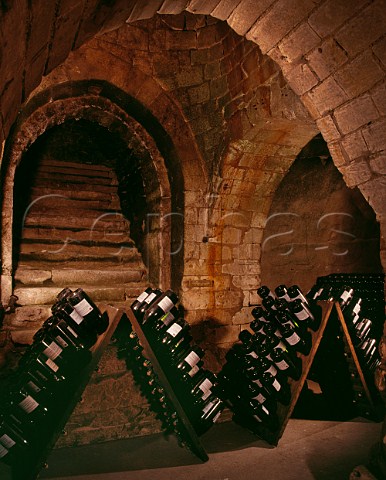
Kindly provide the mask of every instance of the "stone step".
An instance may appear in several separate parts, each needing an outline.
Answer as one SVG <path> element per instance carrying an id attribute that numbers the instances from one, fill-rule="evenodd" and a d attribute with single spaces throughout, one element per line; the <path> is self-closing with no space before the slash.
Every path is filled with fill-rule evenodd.
<path id="1" fill-rule="evenodd" d="M 72 214 L 78 210 L 104 210 L 108 211 L 113 210 L 120 210 L 120 202 L 118 196 L 109 196 L 108 200 L 92 199 L 76 199 L 72 198 L 72 192 L 68 192 L 68 193 L 44 195 L 35 197 L 31 196 L 28 213 L 32 214 L 38 211 L 43 212 L 55 209 L 59 212 L 63 209 L 72 211 Z"/>
<path id="2" fill-rule="evenodd" d="M 51 165 L 40 163 L 37 167 L 35 171 L 37 175 L 46 174 L 46 173 L 70 175 L 83 176 L 101 178 L 106 178 L 115 179 L 116 177 L 115 173 L 109 169 L 104 170 L 96 169 L 92 169 L 85 167 L 81 164 L 76 164 L 70 165 L 63 163 L 59 165 Z"/>
<path id="3" fill-rule="evenodd" d="M 74 200 L 73 202 L 78 202 L 78 206 L 76 209 L 69 206 L 59 207 L 55 205 L 40 205 L 40 201 L 30 207 L 27 213 L 27 217 L 39 216 L 43 215 L 54 216 L 59 215 L 65 218 L 72 217 L 92 217 L 96 220 L 100 217 L 118 216 L 122 216 L 121 211 L 113 208 L 96 208 L 92 209 L 85 206 L 85 208 L 81 208 L 79 205 L 79 201 Z"/>
<path id="4" fill-rule="evenodd" d="M 64 188 L 66 189 L 47 187 L 33 187 L 31 190 L 31 195 L 32 199 L 40 198 L 46 196 L 60 195 L 64 195 L 69 198 L 80 200 L 91 200 L 93 201 L 98 200 L 103 202 L 107 202 L 111 201 L 117 197 L 117 190 L 114 186 L 111 193 L 102 191 L 97 191 L 96 189 L 88 190 L 83 190 L 71 188 Z"/>
<path id="5" fill-rule="evenodd" d="M 74 260 L 97 260 L 104 256 L 104 261 L 109 261 L 114 263 L 119 262 L 128 262 L 139 259 L 139 253 L 131 244 L 126 246 L 122 245 L 118 245 L 92 246 L 82 244 L 68 243 L 47 244 L 45 243 L 27 243 L 23 241 L 20 246 L 20 254 L 21 260 L 25 261 L 33 259 L 38 260 L 42 260 L 54 262 L 60 262 Z"/>
<path id="6" fill-rule="evenodd" d="M 112 168 L 101 164 L 88 163 L 74 162 L 62 160 L 58 160 L 52 159 L 48 157 L 44 157 L 44 158 L 40 160 L 39 165 L 42 166 L 46 166 L 59 167 L 64 166 L 68 168 L 81 168 L 90 171 L 111 172 Z"/>
<path id="7" fill-rule="evenodd" d="M 85 175 L 75 175 L 68 173 L 64 174 L 59 172 L 47 172 L 43 171 L 38 174 L 38 178 L 41 180 L 47 179 L 53 181 L 61 183 L 70 183 L 76 185 L 80 184 L 99 185 L 118 185 L 116 178 L 106 177 L 93 177 Z"/>
<path id="8" fill-rule="evenodd" d="M 72 267 L 64 266 L 60 266 L 51 268 L 34 268 L 30 265 L 26 266 L 19 266 L 15 273 L 15 281 L 17 286 L 28 285 L 39 285 L 51 283 L 55 285 L 64 285 L 68 284 L 81 283 L 89 285 L 106 285 L 125 284 L 133 282 L 140 282 L 147 278 L 147 271 L 142 263 L 138 262 L 130 268 L 123 268 L 120 266 L 113 268 L 83 268 L 76 265 Z"/>
<path id="9" fill-rule="evenodd" d="M 41 172 L 36 179 L 35 184 L 38 184 L 38 186 L 43 186 L 47 183 L 50 185 L 56 184 L 57 185 L 70 184 L 77 185 L 81 184 L 92 185 L 105 185 L 109 186 L 114 185 L 118 185 L 118 181 L 114 178 L 107 177 L 90 177 L 86 175 L 71 175 L 70 173 L 64 174 L 65 173 L 45 172 Z"/>
<path id="10" fill-rule="evenodd" d="M 58 190 L 63 191 L 74 191 L 74 183 L 63 183 L 57 179 L 41 178 L 39 175 L 34 181 L 34 188 L 46 188 Z M 117 194 L 117 185 L 111 185 L 91 184 L 87 182 L 82 184 L 81 189 L 83 191 L 93 191 L 105 193 Z M 77 189 L 79 186 L 77 183 Z"/>
<path id="11" fill-rule="evenodd" d="M 119 212 L 111 212 L 97 217 L 94 212 L 87 211 L 81 216 L 65 216 L 61 214 L 52 215 L 44 214 L 27 215 L 24 226 L 49 227 L 54 227 L 79 230 L 91 229 L 94 230 L 114 232 L 129 232 L 129 221 Z"/>
<path id="12" fill-rule="evenodd" d="M 65 241 L 66 239 L 71 242 L 94 242 L 98 243 L 102 242 L 115 244 L 122 243 L 131 243 L 132 241 L 126 230 L 124 231 L 112 232 L 101 230 L 72 230 L 64 228 L 46 227 L 32 227 L 30 226 L 23 229 L 22 236 L 23 240 L 54 241 Z"/>
<path id="13" fill-rule="evenodd" d="M 108 302 L 112 301 L 121 302 L 125 302 L 127 298 L 135 298 L 149 285 L 143 281 L 136 283 L 122 284 L 119 286 L 111 286 L 107 287 L 103 286 L 72 284 L 60 286 L 40 287 L 19 287 L 15 288 L 14 293 L 18 298 L 17 305 L 21 306 L 42 305 L 51 305 L 55 302 L 57 294 L 64 288 L 67 287 L 74 289 L 81 287 L 90 297 L 95 302 Z"/>

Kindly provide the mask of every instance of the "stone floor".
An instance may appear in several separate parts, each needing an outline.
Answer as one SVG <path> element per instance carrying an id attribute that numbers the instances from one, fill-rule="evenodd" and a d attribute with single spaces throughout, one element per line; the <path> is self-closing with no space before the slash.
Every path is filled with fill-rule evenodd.
<path id="1" fill-rule="evenodd" d="M 48 460 L 48 468 L 42 472 L 41 478 L 60 480 L 239 480 L 347 480 L 356 465 L 367 464 L 370 449 L 380 438 L 381 423 L 373 422 L 360 418 L 345 422 L 304 420 L 291 419 L 277 447 L 272 447 L 232 422 L 221 423 L 216 425 L 202 437 L 202 443 L 209 456 L 209 460 L 203 463 L 188 451 L 178 446 L 176 439 L 172 436 L 167 439 L 160 435 L 155 435 L 82 447 L 55 449 Z M 0 478 L 6 480 L 8 474 L 0 469 Z"/>

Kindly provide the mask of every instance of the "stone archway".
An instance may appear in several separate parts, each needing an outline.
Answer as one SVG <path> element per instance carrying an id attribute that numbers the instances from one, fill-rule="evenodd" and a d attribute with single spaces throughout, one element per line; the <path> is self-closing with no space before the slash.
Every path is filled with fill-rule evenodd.
<path id="1" fill-rule="evenodd" d="M 12 292 L 12 228 L 13 206 L 13 188 L 15 171 L 21 159 L 22 155 L 37 138 L 50 128 L 67 120 L 83 118 L 97 123 L 111 131 L 118 133 L 130 148 L 142 153 L 142 168 L 146 176 L 158 179 L 158 192 L 148 189 L 153 188 L 154 182 L 146 181 L 147 195 L 152 198 L 151 220 L 145 241 L 145 255 L 153 272 L 153 281 L 166 288 L 172 283 L 171 272 L 171 261 L 177 259 L 178 255 L 172 258 L 171 231 L 181 230 L 181 222 L 172 215 L 172 204 L 179 203 L 183 189 L 178 183 L 177 169 L 173 168 L 174 178 L 170 186 L 167 167 L 160 151 L 151 135 L 135 120 L 126 113 L 123 108 L 102 95 L 82 94 L 85 85 L 66 84 L 56 90 L 57 100 L 53 100 L 54 92 L 50 91 L 51 102 L 44 103 L 47 91 L 34 98 L 34 107 L 27 106 L 11 141 L 8 145 L 7 170 L 3 175 L 2 246 L 2 283 L 3 301 L 6 302 Z M 93 82 L 93 89 L 104 90 L 100 83 Z M 173 153 L 169 151 L 167 163 L 173 160 Z M 63 98 L 64 91 L 71 92 L 71 97 Z M 74 96 L 77 89 L 79 96 Z M 162 149 L 166 152 L 166 144 Z"/>

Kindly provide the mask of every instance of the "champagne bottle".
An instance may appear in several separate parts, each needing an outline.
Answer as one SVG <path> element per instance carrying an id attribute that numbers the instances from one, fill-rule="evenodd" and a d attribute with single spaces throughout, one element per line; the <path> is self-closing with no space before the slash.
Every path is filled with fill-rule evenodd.
<path id="1" fill-rule="evenodd" d="M 289 307 L 291 312 L 296 318 L 298 323 L 304 324 L 305 328 L 309 328 L 313 330 L 313 331 L 317 331 L 320 325 L 320 317 L 316 318 L 311 311 L 300 299 L 296 299 L 291 302 Z"/>
<path id="2" fill-rule="evenodd" d="M 182 372 L 189 372 L 197 370 L 197 368 L 201 367 L 203 363 L 202 359 L 204 355 L 204 351 L 200 347 L 196 346 L 191 346 L 190 349 L 183 350 L 185 351 L 177 357 L 176 362 L 177 369 Z M 192 375 L 189 373 L 190 376 L 194 376 Z"/>
<path id="3" fill-rule="evenodd" d="M 45 418 L 48 412 L 48 408 L 44 405 L 40 404 L 24 387 L 19 387 L 11 392 L 10 397 L 8 411 L 11 419 L 21 426 L 23 432 L 33 433 L 33 429 L 40 424 L 45 422 Z"/>
<path id="4" fill-rule="evenodd" d="M 297 381 L 300 377 L 302 372 L 301 367 L 301 358 L 296 357 L 300 364 L 300 369 L 299 364 L 295 364 L 292 356 L 288 354 L 285 350 L 279 349 L 273 349 L 271 353 L 271 357 L 275 364 L 278 370 L 283 374 Z"/>
<path id="5" fill-rule="evenodd" d="M 150 321 L 153 323 L 166 314 L 177 304 L 178 300 L 178 296 L 171 290 L 166 290 L 157 298 L 156 298 L 145 312 L 143 319 L 144 324 Z"/>
<path id="6" fill-rule="evenodd" d="M 290 303 L 291 302 L 295 300 L 300 300 L 304 305 L 309 306 L 308 304 L 308 300 L 298 285 L 294 284 L 289 287 L 287 291 L 287 292 L 289 299 Z"/>
<path id="7" fill-rule="evenodd" d="M 52 311 L 54 316 L 66 322 L 67 326 L 75 337 L 79 338 L 82 342 L 87 348 L 91 348 L 95 344 L 97 340 L 97 333 L 94 328 L 85 321 L 85 318 L 80 315 L 71 304 L 66 301 L 63 301 L 52 307 Z"/>
<path id="8" fill-rule="evenodd" d="M 275 298 L 274 298 L 271 296 L 267 296 L 262 299 L 262 304 L 268 313 L 269 312 L 273 310 L 276 311 Z"/>
<path id="9" fill-rule="evenodd" d="M 293 348 L 296 351 L 306 356 L 310 353 L 312 345 L 312 339 L 311 335 L 307 332 L 301 336 L 297 333 L 295 329 L 289 325 L 285 325 L 282 330 L 283 338 L 289 346 Z"/>
<path id="10" fill-rule="evenodd" d="M 82 317 L 86 323 L 92 325 L 92 327 L 97 332 L 98 336 L 106 331 L 109 323 L 108 316 L 106 315 L 102 315 L 98 308 L 95 304 L 82 288 L 77 288 L 73 293 L 69 295 L 66 299 L 73 307 L 78 314 Z"/>
<path id="11" fill-rule="evenodd" d="M 198 419 L 194 421 L 194 426 L 196 431 L 198 435 L 202 435 L 217 421 L 221 414 L 225 406 L 221 400 L 216 396 L 213 393 L 208 399 L 205 405 L 200 409 L 200 415 Z"/>
<path id="12" fill-rule="evenodd" d="M 137 312 L 143 303 L 144 300 L 152 293 L 152 289 L 151 287 L 147 287 L 136 299 L 131 305 L 131 308 L 134 314 Z"/>
<path id="13" fill-rule="evenodd" d="M 182 318 L 179 318 L 168 327 L 163 336 L 161 342 L 165 346 L 170 346 L 176 343 L 189 334 L 190 329 L 190 325 L 185 322 Z"/>
<path id="14" fill-rule="evenodd" d="M 270 372 L 265 372 L 261 374 L 260 381 L 261 385 L 265 388 L 269 395 L 276 397 L 278 401 L 284 405 L 288 405 L 290 403 L 291 395 L 289 385 L 284 380 L 274 376 Z"/>
<path id="15" fill-rule="evenodd" d="M 254 319 L 259 320 L 266 322 L 269 322 L 269 320 L 267 317 L 267 311 L 263 308 L 259 306 L 257 306 L 252 309 L 251 313 Z"/>
<path id="16" fill-rule="evenodd" d="M 264 285 L 263 285 L 257 289 L 257 292 L 259 296 L 263 299 L 269 297 L 271 297 L 274 301 L 276 298 L 275 296 L 269 288 L 268 286 Z"/>
<path id="17" fill-rule="evenodd" d="M 141 324 L 142 322 L 146 311 L 149 307 L 156 299 L 162 295 L 162 290 L 158 289 L 154 289 L 142 302 L 142 304 L 138 306 L 137 310 L 134 312 L 137 319 Z"/>
<path id="18" fill-rule="evenodd" d="M 282 299 L 288 302 L 292 301 L 291 300 L 290 296 L 288 295 L 288 291 L 286 286 L 283 284 L 276 286 L 274 293 L 275 292 L 277 299 Z"/>

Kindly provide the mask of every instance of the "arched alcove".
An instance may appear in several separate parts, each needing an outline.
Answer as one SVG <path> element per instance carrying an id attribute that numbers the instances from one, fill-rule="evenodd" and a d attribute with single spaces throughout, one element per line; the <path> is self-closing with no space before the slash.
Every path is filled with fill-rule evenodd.
<path id="1" fill-rule="evenodd" d="M 319 134 L 305 146 L 294 162 L 276 190 L 267 220 L 262 241 L 261 272 L 261 283 L 273 286 L 281 284 L 297 284 L 307 292 L 314 284 L 317 277 L 334 273 L 360 273 L 383 272 L 380 260 L 380 230 L 374 212 L 357 188 L 349 189 L 331 160 L 326 144 Z"/>
<path id="2" fill-rule="evenodd" d="M 181 170 L 171 140 L 155 119 L 138 103 L 117 89 L 102 82 L 82 82 L 78 84 L 60 85 L 56 91 L 42 92 L 27 105 L 14 129 L 14 133 L 8 143 L 6 161 L 7 169 L 3 169 L 3 239 L 2 258 L 3 298 L 10 294 L 10 279 L 13 270 L 11 245 L 13 205 L 12 207 L 14 173 L 23 155 L 34 141 L 47 130 L 67 120 L 84 118 L 107 129 L 111 134 L 120 137 L 127 147 L 139 160 L 144 191 L 149 200 L 147 213 L 141 212 L 141 226 L 135 225 L 147 232 L 139 241 L 147 262 L 158 270 L 152 277 L 159 285 L 167 286 L 172 284 L 178 289 L 183 253 L 183 229 L 182 214 L 184 202 Z M 127 168 L 120 162 L 119 175 L 127 177 Z M 84 94 L 93 88 L 97 95 Z M 174 268 L 170 268 L 170 262 L 174 262 Z M 129 109 L 132 118 L 124 109 Z"/>

